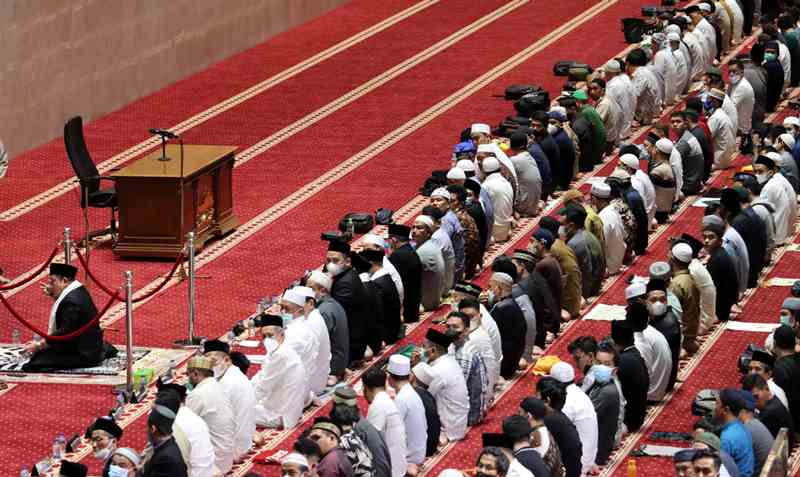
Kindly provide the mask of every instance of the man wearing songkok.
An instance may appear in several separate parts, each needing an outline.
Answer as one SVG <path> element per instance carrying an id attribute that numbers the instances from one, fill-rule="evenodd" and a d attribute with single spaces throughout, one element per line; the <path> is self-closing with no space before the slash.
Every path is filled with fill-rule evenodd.
<path id="1" fill-rule="evenodd" d="M 637 97 L 633 91 L 633 86 L 630 78 L 624 70 L 618 59 L 611 59 L 602 67 L 606 84 L 606 93 L 619 107 L 621 111 L 621 123 L 619 137 L 621 139 L 627 138 L 630 134 L 631 123 L 634 117 L 637 104 Z"/>
<path id="2" fill-rule="evenodd" d="M 611 200 L 611 189 L 609 185 L 604 183 L 594 183 L 591 187 L 591 194 L 592 206 L 599 211 L 599 215 L 603 225 L 606 266 L 607 275 L 614 275 L 620 272 L 627 249 L 626 243 L 629 239 L 626 235 L 622 219 L 617 210 L 610 204 Z"/>
<path id="3" fill-rule="evenodd" d="M 626 318 L 634 332 L 634 344 L 644 360 L 647 367 L 650 380 L 647 397 L 649 402 L 659 402 L 667 392 L 673 367 L 671 350 L 665 336 L 648 323 L 649 313 L 646 305 L 640 301 L 629 302 L 626 312 Z"/>
<path id="4" fill-rule="evenodd" d="M 645 302 L 647 307 L 649 323 L 656 330 L 666 339 L 669 347 L 672 365 L 667 386 L 667 393 L 673 390 L 677 377 L 682 341 L 681 324 L 673 310 L 668 306 L 666 295 L 666 286 L 663 280 L 657 279 L 650 279 L 647 284 Z M 626 297 L 628 290 L 626 288 Z"/>
<path id="5" fill-rule="evenodd" d="M 339 445 L 348 455 L 350 459 L 356 474 L 377 475 L 389 476 L 391 472 L 390 453 L 383 434 L 376 429 L 360 412 L 358 405 L 356 392 L 350 386 L 337 386 L 332 396 L 333 406 L 330 415 L 332 421 L 341 427 L 343 432 Z M 361 472 L 369 459 L 369 473 Z M 361 454 L 358 459 L 352 459 L 351 452 L 356 452 Z M 349 447 L 357 443 L 362 446 L 359 450 Z"/>
<path id="6" fill-rule="evenodd" d="M 447 189 L 449 196 L 449 207 L 458 219 L 464 232 L 464 243 L 465 261 L 464 278 L 471 279 L 477 274 L 481 267 L 484 250 L 488 239 L 489 231 L 486 222 L 486 218 L 480 206 L 468 198 L 467 189 L 460 185 L 449 185 Z"/>
<path id="7" fill-rule="evenodd" d="M 395 403 L 385 391 L 386 383 L 386 374 L 382 369 L 369 368 L 361 379 L 364 389 L 364 396 L 369 404 L 367 419 L 385 438 L 391 458 L 391 471 L 393 477 L 403 477 L 407 470 L 407 452 L 406 441 L 407 437 L 404 420 Z"/>
<path id="8" fill-rule="evenodd" d="M 410 382 L 411 367 L 409 358 L 399 354 L 390 356 L 387 368 L 389 384 L 397 393 L 394 401 L 404 423 L 406 440 L 406 454 L 405 458 L 411 474 L 415 475 L 425 459 L 427 438 L 428 432 L 424 404 L 419 394 L 415 391 Z"/>
<path id="9" fill-rule="evenodd" d="M 448 348 L 448 353 L 459 365 L 466 381 L 469 400 L 468 425 L 473 426 L 479 424 L 486 415 L 493 396 L 493 389 L 489 385 L 486 366 L 482 356 L 477 347 L 470 342 L 470 317 L 462 312 L 451 312 L 448 316 L 446 334 L 454 341 Z"/>
<path id="10" fill-rule="evenodd" d="M 423 346 L 424 353 L 430 368 L 431 381 L 427 383 L 428 389 L 435 399 L 443 433 L 439 440 L 444 442 L 461 440 L 466 433 L 469 409 L 469 396 L 465 380 L 460 367 L 453 357 L 447 354 L 447 349 L 452 343 L 452 338 L 432 328 L 427 331 Z M 415 365 L 414 372 L 418 379 L 425 382 L 425 378 L 420 378 Z"/>
<path id="11" fill-rule="evenodd" d="M 661 108 L 660 95 L 658 91 L 658 83 L 655 75 L 647 66 L 647 54 L 643 49 L 637 48 L 630 52 L 626 59 L 626 71 L 631 78 L 633 89 L 633 93 L 637 98 L 635 117 L 636 121 L 639 125 L 647 125 L 652 123 L 660 114 Z"/>
<path id="12" fill-rule="evenodd" d="M 653 70 L 660 85 L 663 101 L 665 105 L 669 106 L 675 103 L 676 98 L 680 92 L 679 88 L 680 84 L 678 74 L 677 65 L 665 33 L 661 32 L 657 32 L 651 36 L 651 42 L 653 53 Z"/>
<path id="13" fill-rule="evenodd" d="M 68 264 L 51 263 L 47 282 L 42 286 L 43 292 L 54 300 L 50 310 L 47 332 L 49 336 L 44 340 L 27 342 L 24 346 L 27 353 L 32 355 L 29 361 L 23 365 L 22 370 L 28 372 L 44 372 L 52 370 L 91 367 L 99 364 L 107 357 L 116 356 L 116 348 L 105 344 L 103 340 L 103 333 L 98 323 L 91 324 L 96 317 L 97 310 L 87 289 L 76 279 L 77 268 Z M 72 335 L 81 330 L 79 336 Z"/>
<path id="14" fill-rule="evenodd" d="M 699 291 L 688 269 L 690 263 L 692 259 L 692 249 L 686 242 L 680 242 L 673 246 L 669 255 L 669 263 L 672 269 L 673 276 L 670 285 L 670 289 L 676 296 L 680 302 L 682 311 L 683 333 L 683 348 L 690 356 L 699 348 L 696 340 L 699 326 Z"/>
<path id="15" fill-rule="evenodd" d="M 111 464 L 111 457 L 117 447 L 117 444 L 122 437 L 123 431 L 111 418 L 103 417 L 99 417 L 93 424 L 90 429 L 91 445 L 95 458 L 101 461 L 103 465 L 103 475 L 108 477 L 109 468 Z"/>
<path id="16" fill-rule="evenodd" d="M 546 216 L 540 220 L 540 227 L 550 232 L 554 239 L 551 243 L 549 249 L 551 254 L 557 261 L 564 275 L 564 281 L 562 305 L 563 310 L 567 313 L 562 319 L 578 318 L 580 313 L 582 289 L 582 273 L 575 253 L 565 242 L 558 233 L 560 228 L 558 221 L 552 217 Z"/>
<path id="17" fill-rule="evenodd" d="M 581 269 L 582 283 L 582 297 L 587 298 L 597 295 L 602 285 L 602 281 L 605 275 L 605 258 L 602 245 L 596 237 L 585 230 L 584 226 L 587 214 L 583 206 L 568 206 L 559 212 L 563 219 L 564 236 L 567 240 L 567 245 L 574 251 Z"/>
<path id="18" fill-rule="evenodd" d="M 712 88 L 708 95 L 707 101 L 704 106 L 708 116 L 708 125 L 714 146 L 714 163 L 712 169 L 717 170 L 727 169 L 730 166 L 736 152 L 736 130 L 733 123 L 722 107 L 723 102 L 726 96 L 724 92 L 716 88 Z"/>
<path id="19" fill-rule="evenodd" d="M 788 429 L 787 437 L 789 442 L 789 447 L 793 449 L 796 439 L 796 435 L 794 431 L 794 426 L 792 418 L 787 408 L 772 391 L 766 380 L 760 374 L 752 373 L 745 376 L 742 380 L 742 389 L 752 394 L 756 402 L 755 406 L 758 411 L 758 418 L 767 428 L 772 436 L 777 438 L 782 428 Z"/>
<path id="20" fill-rule="evenodd" d="M 385 254 L 383 249 L 365 249 L 358 253 L 370 265 L 369 274 L 369 280 L 378 294 L 378 298 L 381 305 L 383 318 L 379 324 L 380 338 L 387 345 L 395 343 L 398 339 L 401 327 L 401 314 L 402 302 L 398 294 L 397 289 L 390 275 L 383 267 L 383 262 Z"/>
<path id="21" fill-rule="evenodd" d="M 316 270 L 309 275 L 306 284 L 313 290 L 317 309 L 310 315 L 308 320 L 310 324 L 316 321 L 316 313 L 321 317 L 327 330 L 327 335 L 330 342 L 330 373 L 327 385 L 335 385 L 339 378 L 343 376 L 349 362 L 349 333 L 346 313 L 343 307 L 329 295 L 334 280 L 326 273 Z M 324 337 L 324 333 L 320 331 L 320 336 Z"/>
<path id="22" fill-rule="evenodd" d="M 656 210 L 656 195 L 655 188 L 650 178 L 647 173 L 641 170 L 640 163 L 638 156 L 638 147 L 630 145 L 621 147 L 618 167 L 626 171 L 630 177 L 631 185 L 640 195 L 643 199 L 648 220 L 648 229 L 650 223 L 654 221 Z M 631 151 L 623 154 L 622 150 Z"/>
<path id="23" fill-rule="evenodd" d="M 147 430 L 148 440 L 152 447 L 152 455 L 147 461 L 142 471 L 142 477 L 187 477 L 187 470 L 179 449 L 172 435 L 172 427 L 176 417 L 175 413 L 167 407 L 160 405 L 155 405 L 148 416 L 147 423 Z M 207 359 L 205 358 L 192 358 L 196 359 Z"/>
<path id="24" fill-rule="evenodd" d="M 566 400 L 562 411 L 576 427 L 582 444 L 582 456 L 581 460 L 583 473 L 588 474 L 595 465 L 595 460 L 597 452 L 598 431 L 597 418 L 592 402 L 582 389 L 574 384 L 575 375 L 574 368 L 568 363 L 562 361 L 555 364 L 550 370 L 550 375 L 565 387 L 566 393 Z"/>
<path id="25" fill-rule="evenodd" d="M 673 147 L 672 142 L 667 139 L 654 137 L 652 131 L 646 144 L 651 156 L 651 163 L 650 178 L 655 188 L 656 200 L 656 209 L 655 218 L 660 225 L 667 221 L 674 202 L 677 188 L 676 179 L 674 172 L 669 160 Z"/>
<path id="26" fill-rule="evenodd" d="M 528 142 L 528 137 L 524 132 L 516 131 L 511 134 L 509 154 L 512 154 L 510 159 L 514 165 L 517 176 L 518 184 L 517 193 L 515 199 L 514 210 L 524 217 L 531 217 L 537 215 L 539 208 L 539 202 L 542 191 L 542 178 L 535 160 L 527 150 Z"/>
<path id="27" fill-rule="evenodd" d="M 309 433 L 309 438 L 318 444 L 323 457 L 317 466 L 316 471 L 319 477 L 354 477 L 354 472 L 350 462 L 343 450 L 339 447 L 339 443 L 342 433 L 341 428 L 335 424 L 327 417 L 317 417 Z"/>
<path id="28" fill-rule="evenodd" d="M 788 180 L 778 171 L 778 164 L 772 159 L 764 155 L 760 155 L 755 159 L 754 168 L 757 179 L 762 188 L 759 196 L 760 200 L 766 201 L 774 207 L 775 229 L 775 243 L 780 246 L 792 237 L 797 215 L 797 196 Z"/>
<path id="29" fill-rule="evenodd" d="M 421 304 L 425 310 L 432 310 L 438 307 L 441 302 L 442 292 L 446 282 L 446 268 L 444 259 L 440 248 L 432 239 L 435 227 L 434 219 L 429 216 L 421 215 L 414 220 L 411 230 L 411 236 L 416 245 L 416 253 L 421 264 Z"/>
<path id="30" fill-rule="evenodd" d="M 433 373 L 430 366 L 426 363 L 421 362 L 412 367 L 411 373 L 411 380 L 414 389 L 422 401 L 425 411 L 425 417 L 427 429 L 427 435 L 425 456 L 429 457 L 436 453 L 440 443 L 441 425 L 436 400 L 428 389 L 433 380 Z"/>
<path id="31" fill-rule="evenodd" d="M 350 259 L 350 246 L 345 242 L 338 240 L 332 240 L 329 244 L 325 259 L 324 271 L 331 275 L 333 282 L 330 293 L 333 298 L 344 308 L 348 322 L 350 362 L 355 362 L 363 359 L 367 344 L 367 332 L 368 322 L 371 318 L 370 299 L 365 287 L 357 273 L 352 267 Z"/>
<path id="32" fill-rule="evenodd" d="M 208 427 L 205 421 L 200 417 L 185 404 L 187 393 L 186 387 L 175 383 L 162 384 L 159 380 L 157 384 L 158 390 L 154 404 L 165 406 L 175 413 L 176 417 L 172 427 L 173 438 L 178 446 L 187 469 L 187 474 L 191 477 L 215 477 L 220 473 L 215 464 L 216 458 Z"/>
<path id="33" fill-rule="evenodd" d="M 611 152 L 618 142 L 623 119 L 621 107 L 610 97 L 606 93 L 606 81 L 600 78 L 595 78 L 590 82 L 588 91 L 590 96 L 595 102 L 595 108 L 600 117 L 603 122 L 605 130 L 606 152 Z"/>
<path id="34" fill-rule="evenodd" d="M 720 213 L 726 220 L 743 238 L 746 246 L 748 258 L 748 277 L 747 284 L 748 288 L 755 287 L 760 274 L 766 263 L 767 244 L 766 227 L 756 213 L 750 209 L 742 209 L 742 202 L 746 199 L 744 190 L 731 188 L 725 188 L 722 192 L 720 203 Z"/>
<path id="35" fill-rule="evenodd" d="M 421 298 L 421 287 L 422 265 L 419 257 L 410 243 L 411 235 L 410 227 L 398 224 L 389 224 L 387 238 L 390 250 L 389 260 L 397 270 L 403 283 L 404 294 L 403 299 L 403 322 L 408 323 L 417 322 L 419 315 L 419 309 Z"/>
<path id="36" fill-rule="evenodd" d="M 490 278 L 488 296 L 488 304 L 492 316 L 497 324 L 502 340 L 502 360 L 500 366 L 500 375 L 506 379 L 510 379 L 515 373 L 524 352 L 527 326 L 522 310 L 512 296 L 513 278 L 507 274 L 494 272 Z"/>
<path id="37" fill-rule="evenodd" d="M 236 367 L 231 364 L 230 355 L 230 346 L 226 343 L 219 340 L 209 340 L 204 343 L 204 356 L 211 359 L 213 363 L 214 378 L 218 380 L 232 408 L 235 428 L 235 450 L 234 461 L 239 463 L 249 451 L 252 445 L 252 439 L 255 432 L 255 409 L 256 403 L 254 390 L 248 378 Z"/>
<path id="38" fill-rule="evenodd" d="M 767 387 L 774 397 L 788 410 L 789 403 L 786 393 L 781 386 L 775 383 L 772 374 L 775 364 L 775 356 L 769 351 L 757 349 L 753 352 L 750 362 L 748 366 L 749 374 L 755 374 L 761 377 L 765 382 Z M 770 342 L 770 350 L 774 349 L 774 342 Z M 772 333 L 769 337 L 773 337 Z"/>
<path id="39" fill-rule="evenodd" d="M 719 228 L 719 222 L 715 219 L 709 219 L 706 217 L 715 216 L 720 218 L 724 227 L 723 242 L 722 246 L 731 257 L 736 269 L 736 281 L 739 287 L 738 290 L 740 296 L 746 291 L 749 274 L 749 259 L 746 245 L 742 237 L 737 230 L 729 226 L 727 222 L 721 216 L 719 204 L 712 204 L 706 207 L 704 221 L 715 224 Z"/>
<path id="40" fill-rule="evenodd" d="M 141 457 L 138 452 L 130 448 L 120 448 L 115 451 L 110 460 L 111 464 L 109 471 L 109 477 L 120 477 L 135 476 L 135 474 L 142 462 Z"/>
<path id="41" fill-rule="evenodd" d="M 527 250 L 534 263 L 534 271 L 546 281 L 550 294 L 555 302 L 556 307 L 555 314 L 560 318 L 561 309 L 563 308 L 563 280 L 561 267 L 551 252 L 550 248 L 556 239 L 550 231 L 540 227 L 534 233 L 531 237 Z M 523 268 L 528 269 L 527 263 Z M 525 258 L 517 258 L 521 261 Z"/>
<path id="42" fill-rule="evenodd" d="M 702 190 L 703 182 L 704 158 L 702 148 L 696 137 L 689 131 L 685 113 L 682 111 L 674 111 L 670 117 L 670 123 L 672 131 L 677 135 L 678 139 L 674 144 L 674 148 L 678 150 L 682 161 L 683 183 L 681 191 L 685 196 L 698 194 Z"/>
<path id="43" fill-rule="evenodd" d="M 542 349 L 545 348 L 547 332 L 557 336 L 560 329 L 560 322 L 561 312 L 560 305 L 553 293 L 550 282 L 536 269 L 537 257 L 528 250 L 516 249 L 511 256 L 511 263 L 516 267 L 516 286 L 528 296 L 535 312 L 535 318 L 537 325 L 535 341 L 535 345 Z M 552 258 L 553 263 L 557 266 L 557 262 Z"/>
<path id="44" fill-rule="evenodd" d="M 616 320 L 611 322 L 611 336 L 616 354 L 617 373 L 621 387 L 622 394 L 625 400 L 625 408 L 624 423 L 629 433 L 639 429 L 643 423 L 646 411 L 647 397 L 649 386 L 649 374 L 643 358 L 635 346 L 634 331 L 628 322 L 624 320 Z"/>
<path id="45" fill-rule="evenodd" d="M 441 187 L 434 190 L 431 194 L 431 205 L 441 212 L 444 215 L 439 219 L 440 223 L 440 227 L 449 237 L 453 246 L 455 255 L 454 280 L 451 286 L 456 282 L 461 280 L 464 275 L 465 259 L 465 252 L 464 231 L 458 218 L 450 208 L 450 194 L 445 187 Z"/>
<path id="46" fill-rule="evenodd" d="M 301 359 L 293 348 L 286 343 L 282 317 L 273 315 L 267 315 L 262 318 L 262 333 L 266 353 L 264 362 L 258 373 L 250 379 L 257 398 L 256 413 L 256 423 L 263 427 L 290 429 L 298 423 L 305 405 L 308 375 Z"/>
<path id="47" fill-rule="evenodd" d="M 502 356 L 502 343 L 494 320 L 488 312 L 484 316 L 483 311 L 485 310 L 475 296 L 467 296 L 458 301 L 458 311 L 469 318 L 469 326 L 466 331 L 470 345 L 480 357 L 485 368 L 486 383 L 484 400 L 487 406 L 491 405 L 494 398 L 494 390 L 500 375 L 500 363 Z M 495 345 L 493 337 L 488 332 L 484 324 L 489 322 L 492 324 L 497 334 L 497 342 Z M 459 284 L 458 286 L 468 286 L 469 284 Z M 484 318 L 488 315 L 488 320 Z"/>
<path id="48" fill-rule="evenodd" d="M 511 185 L 500 173 L 500 162 L 495 158 L 489 157 L 483 161 L 483 169 L 487 178 L 483 181 L 482 185 L 488 192 L 491 199 L 494 211 L 494 223 L 492 231 L 492 236 L 496 242 L 504 242 L 508 240 L 510 234 L 513 215 L 514 194 Z"/>
<path id="49" fill-rule="evenodd" d="M 774 382 L 785 391 L 789 405 L 788 409 L 793 419 L 795 429 L 800 429 L 800 355 L 796 351 L 796 345 L 797 339 L 795 331 L 789 325 L 782 325 L 774 331 L 774 354 L 776 358 L 773 372 Z"/>
<path id="50" fill-rule="evenodd" d="M 445 265 L 445 269 L 444 280 L 440 292 L 442 297 L 445 297 L 454 284 L 455 276 L 455 269 L 456 257 L 454 248 L 451 239 L 444 229 L 441 228 L 440 221 L 444 214 L 439 210 L 432 206 L 424 206 L 419 217 L 426 217 L 431 219 L 433 224 L 431 240 L 438 248 L 441 252 Z"/>
<path id="51" fill-rule="evenodd" d="M 281 474 L 285 476 L 294 477 L 311 477 L 311 467 L 306 457 L 301 454 L 293 452 L 281 458 Z"/>
<path id="52" fill-rule="evenodd" d="M 384 254 L 381 266 L 389 275 L 396 288 L 396 290 L 401 302 L 404 300 L 404 288 L 401 275 L 397 269 L 392 263 L 387 255 Z M 383 237 L 371 233 L 367 233 L 361 239 L 361 245 L 363 250 L 368 250 L 383 251 L 384 253 L 388 253 L 389 245 Z"/>
<path id="53" fill-rule="evenodd" d="M 560 181 L 557 185 L 564 189 L 568 189 L 570 181 L 573 179 L 578 169 L 578 165 L 575 160 L 579 155 L 580 143 L 576 133 L 572 129 L 569 122 L 566 109 L 561 106 L 553 106 L 547 114 L 548 122 L 547 130 L 552 139 L 558 147 L 559 164 L 557 168 L 559 171 L 559 177 Z M 537 156 L 533 156 L 537 163 L 545 163 L 549 166 L 551 161 L 545 155 L 543 149 L 541 161 Z M 535 148 L 530 148 L 529 153 L 532 149 L 535 153 Z"/>
<path id="54" fill-rule="evenodd" d="M 187 373 L 192 389 L 187 396 L 186 405 L 207 423 L 215 455 L 215 464 L 221 473 L 226 473 L 231 469 L 236 451 L 236 422 L 232 407 L 223 387 L 214 377 L 214 362 L 211 358 L 203 357 L 192 357 L 187 364 Z"/>
<path id="55" fill-rule="evenodd" d="M 723 424 L 720 437 L 721 449 L 732 456 L 740 473 L 744 477 L 752 476 L 755 460 L 752 438 L 748 430 L 738 417 L 742 404 L 737 390 L 729 388 L 720 390 L 713 415 Z"/>

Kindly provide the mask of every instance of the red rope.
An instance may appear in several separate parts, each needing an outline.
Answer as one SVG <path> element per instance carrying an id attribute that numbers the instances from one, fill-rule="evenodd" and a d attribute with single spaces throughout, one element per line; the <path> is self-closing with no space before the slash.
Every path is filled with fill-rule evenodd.
<path id="1" fill-rule="evenodd" d="M 80 262 L 87 274 L 90 279 L 105 293 L 110 296 L 118 296 L 117 292 L 112 290 L 105 286 L 101 283 L 99 281 L 90 270 L 84 258 L 78 249 L 76 247 L 75 251 L 78 258 Z"/>
<path id="2" fill-rule="evenodd" d="M 0 286 L 0 291 L 4 291 L 11 290 L 26 284 L 35 279 L 48 267 L 53 260 L 60 249 L 60 247 L 56 246 L 49 257 L 42 265 L 42 266 L 33 273 L 28 277 L 18 282 L 2 286 Z"/>
<path id="3" fill-rule="evenodd" d="M 140 297 L 136 298 L 132 300 L 135 304 L 149 298 L 161 290 L 174 275 L 182 261 L 183 257 L 183 253 L 179 252 L 175 262 L 169 274 L 162 280 L 160 284 L 151 291 Z"/>
<path id="4" fill-rule="evenodd" d="M 81 335 L 87 331 L 91 327 L 98 323 L 99 319 L 107 312 L 116 299 L 121 301 L 119 294 L 115 293 L 104 307 L 92 320 L 75 331 L 65 335 L 49 335 L 42 331 L 26 320 L 13 309 L 3 294 L 0 293 L 0 300 L 12 315 L 21 323 L 29 329 L 49 341 L 68 341 Z"/>

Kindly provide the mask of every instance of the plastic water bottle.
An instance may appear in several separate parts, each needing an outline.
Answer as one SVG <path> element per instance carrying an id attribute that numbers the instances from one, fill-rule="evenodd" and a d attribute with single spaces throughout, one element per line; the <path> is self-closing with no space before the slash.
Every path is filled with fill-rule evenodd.
<path id="1" fill-rule="evenodd" d="M 31 474 L 29 469 L 27 466 L 23 466 L 20 471 L 19 476 L 22 477 L 31 477 Z"/>
<path id="2" fill-rule="evenodd" d="M 52 457 L 53 461 L 59 461 L 63 459 L 66 445 L 66 439 L 63 433 L 59 433 L 53 442 L 52 449 Z"/>
<path id="3" fill-rule="evenodd" d="M 627 463 L 627 477 L 637 477 L 638 474 L 636 461 L 634 458 L 630 458 Z"/>
<path id="4" fill-rule="evenodd" d="M 13 344 L 17 345 L 21 344 L 21 333 L 19 329 L 14 329 L 12 332 L 11 339 Z"/>

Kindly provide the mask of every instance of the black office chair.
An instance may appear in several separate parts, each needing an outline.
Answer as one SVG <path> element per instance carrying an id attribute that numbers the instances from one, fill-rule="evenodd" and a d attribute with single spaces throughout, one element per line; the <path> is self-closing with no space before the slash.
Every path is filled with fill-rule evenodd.
<path id="1" fill-rule="evenodd" d="M 83 210 L 85 224 L 87 232 L 86 240 L 111 233 L 113 240 L 116 240 L 117 231 L 116 226 L 116 215 L 118 207 L 117 196 L 114 187 L 100 189 L 100 180 L 114 181 L 114 178 L 101 176 L 90 155 L 85 143 L 81 116 L 72 117 L 64 126 L 64 140 L 67 153 L 71 164 L 80 184 L 81 194 L 80 205 Z M 87 207 L 98 208 L 111 208 L 110 228 L 88 232 L 88 212 Z"/>

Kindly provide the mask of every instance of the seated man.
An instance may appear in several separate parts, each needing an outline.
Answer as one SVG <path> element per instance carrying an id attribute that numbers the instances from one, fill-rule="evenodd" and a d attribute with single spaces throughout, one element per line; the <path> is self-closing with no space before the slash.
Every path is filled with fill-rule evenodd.
<path id="1" fill-rule="evenodd" d="M 50 312 L 47 332 L 52 339 L 37 342 L 33 341 L 25 345 L 25 350 L 33 355 L 23 367 L 24 371 L 42 372 L 60 369 L 70 369 L 95 366 L 99 364 L 106 358 L 116 355 L 116 348 L 104 345 L 102 331 L 98 322 L 83 330 L 97 315 L 97 310 L 86 288 L 75 279 L 77 268 L 68 264 L 52 263 L 47 281 L 43 286 L 44 293 L 55 300 Z M 70 335 L 76 331 L 83 331 L 80 335 L 64 340 L 53 339 L 53 337 Z"/>

